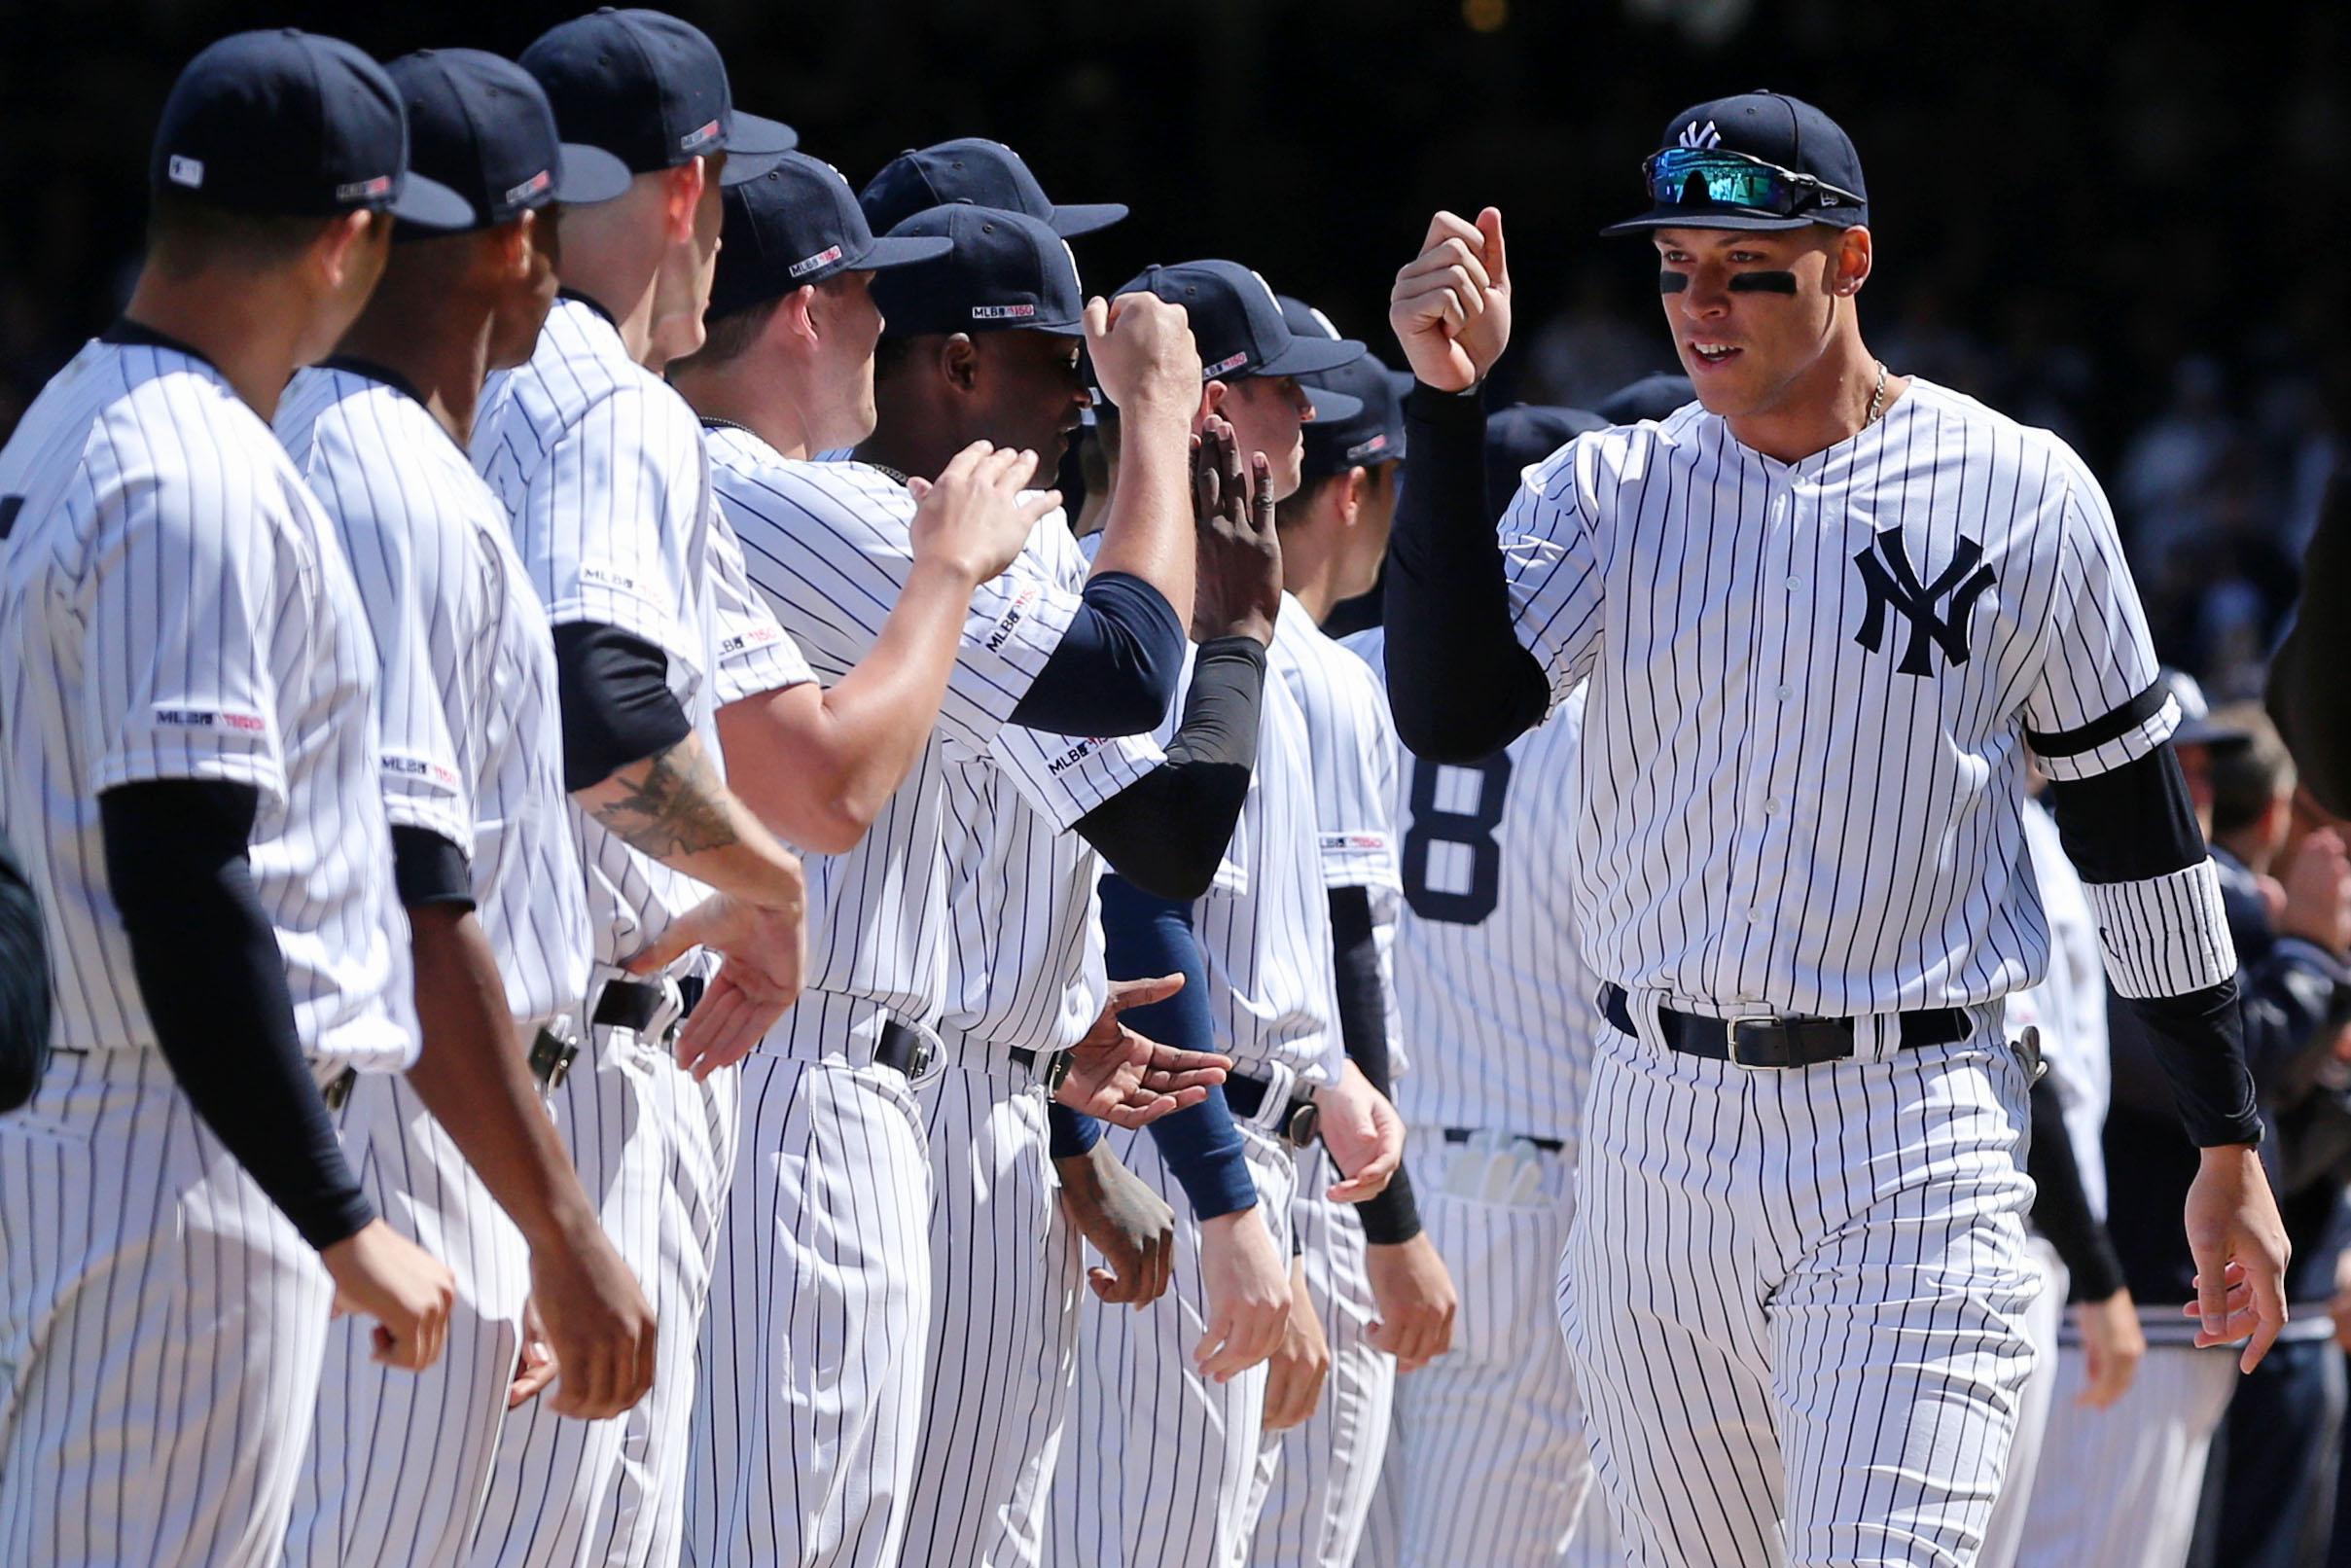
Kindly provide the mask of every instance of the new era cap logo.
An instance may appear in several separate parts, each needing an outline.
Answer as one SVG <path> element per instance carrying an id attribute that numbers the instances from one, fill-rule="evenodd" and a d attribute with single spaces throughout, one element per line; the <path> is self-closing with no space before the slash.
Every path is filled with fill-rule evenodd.
<path id="1" fill-rule="evenodd" d="M 204 174 L 204 165 L 201 160 L 181 155 L 170 155 L 167 165 L 167 177 L 172 183 L 191 189 L 200 188 Z"/>
<path id="2" fill-rule="evenodd" d="M 837 244 L 791 265 L 788 268 L 789 275 L 796 278 L 841 259 L 843 252 L 842 247 Z"/>
<path id="3" fill-rule="evenodd" d="M 372 201 L 390 197 L 394 179 L 389 175 L 382 175 L 364 180 L 343 183 L 337 187 L 336 195 L 338 201 Z"/>
<path id="4" fill-rule="evenodd" d="M 972 320 L 1005 320 L 1033 318 L 1037 312 L 1037 306 L 1031 303 L 1011 303 L 1013 304 L 976 305 L 972 307 Z"/>
<path id="5" fill-rule="evenodd" d="M 1722 139 L 1714 122 L 1710 120 L 1701 127 L 1694 119 L 1684 128 L 1679 137 L 1680 145 L 1689 148 L 1710 149 L 1719 147 Z"/>
<path id="6" fill-rule="evenodd" d="M 552 170 L 542 170 L 527 180 L 507 191 L 503 197 L 504 203 L 511 205 L 523 201 L 544 192 L 552 186 Z"/>
<path id="7" fill-rule="evenodd" d="M 716 141 L 721 136 L 721 122 L 715 119 L 687 133 L 680 138 L 681 150 L 688 152 L 695 152 Z"/>
<path id="8" fill-rule="evenodd" d="M 1241 367 L 1247 363 L 1250 357 L 1247 351 L 1242 351 L 1204 368 L 1204 378 L 1212 378 Z"/>

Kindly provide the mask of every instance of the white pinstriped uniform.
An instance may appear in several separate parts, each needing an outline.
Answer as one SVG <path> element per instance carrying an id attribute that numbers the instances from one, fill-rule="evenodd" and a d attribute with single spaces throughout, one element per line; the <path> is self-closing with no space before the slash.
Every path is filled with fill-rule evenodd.
<path id="1" fill-rule="evenodd" d="M 1782 464 L 1740 446 L 1703 408 L 1583 437 L 1529 471 L 1500 528 L 1517 628 L 1560 697 L 1589 678 L 1577 863 L 1587 960 L 1629 991 L 1638 1039 L 1603 1031 L 1562 1307 L 1618 1530 L 1639 1562 L 1969 1561 L 1986 1525 L 2031 1354 L 2020 1320 L 2038 1283 L 2023 1255 L 2025 1075 L 2001 1037 L 2000 999 L 2043 974 L 2048 938 L 2018 824 L 2028 727 L 2052 776 L 2085 778 L 2150 752 L 2177 724 L 2177 704 L 2146 702 L 2156 665 L 2102 494 L 2063 444 L 1920 379 L 1875 424 L 1800 463 Z M 2166 878 L 2090 888 L 2117 985 L 2128 995 L 2174 994 L 2219 981 L 2234 968 L 2208 862 Z M 1664 1049 L 1658 1006 L 1725 1017 L 1751 1012 L 1862 1016 L 1855 1061 L 1761 1075 Z M 1960 1045 L 1895 1051 L 1897 1009 L 1970 1008 L 1975 1031 Z M 1876 1197 L 1850 1178 L 1898 1151 L 1906 1181 Z"/>
<path id="2" fill-rule="evenodd" d="M 1149 1132 L 1105 1130 L 1126 1167 L 1158 1190 L 1177 1212 L 1173 1285 L 1146 1310 L 1085 1302 L 1079 1391 L 1052 1492 L 1047 1561 L 1056 1568 L 1234 1567 L 1246 1560 L 1263 1485 L 1258 1475 L 1266 1372 L 1262 1365 L 1218 1386 L 1199 1377 L 1189 1357 L 1206 1328 L 1197 1223 Z M 1230 846 L 1211 891 L 1192 908 L 1206 974 L 1214 1049 L 1233 1058 L 1235 1074 L 1266 1079 L 1272 1087 L 1256 1121 L 1240 1123 L 1246 1156 L 1274 1244 L 1288 1256 L 1292 1201 L 1302 1175 L 1289 1144 L 1272 1133 L 1291 1095 L 1335 1077 L 1345 1059 L 1338 1033 L 1329 913 L 1315 836 L 1311 771 L 1304 719 L 1284 682 L 1268 678 L 1264 690 L 1257 765 Z M 1157 737 L 1171 739 L 1185 695 Z"/>
<path id="3" fill-rule="evenodd" d="M 2049 969 L 2041 983 L 2008 998 L 2006 1026 L 2013 1039 L 2035 1027 L 2048 1077 L 2063 1105 L 2067 1133 L 2092 1211 L 2102 1218 L 2106 1208 L 2102 1135 L 2111 1068 L 2105 1023 L 2106 986 L 2095 923 L 2083 882 L 2064 852 L 2053 816 L 2038 803 L 2026 806 L 2021 822 L 2049 929 Z M 2025 1321 L 2036 1360 L 2020 1397 L 2009 1466 L 1986 1534 L 1978 1568 L 2010 1568 L 2018 1558 L 2060 1372 L 2060 1342 L 2071 1277 L 2056 1250 L 2044 1236 L 2034 1234 L 2028 1251 L 2043 1282 Z M 2071 1475 L 2058 1474 L 2057 1485 L 2073 1486 Z"/>
<path id="4" fill-rule="evenodd" d="M 1097 883 L 1100 857 L 1068 825 L 1152 771 L 1164 756 L 1147 735 L 1095 740 L 1004 726 L 981 760 L 946 744 L 944 842 L 950 920 L 946 1006 L 939 1027 L 948 1068 L 917 1091 L 928 1124 L 935 1197 L 931 1218 L 932 1300 L 926 1383 L 904 1559 L 937 1568 L 1033 1568 L 1042 1556 L 1045 1496 L 1053 1477 L 1074 1380 L 1084 1246 L 1058 1202 L 1038 1067 L 1014 1061 L 1011 1049 L 1030 1051 L 1038 1063 L 1082 1039 L 1107 999 Z M 1033 534 L 1029 555 L 1068 592 L 1082 592 L 1088 566 L 1064 524 L 1049 518 Z M 1038 793 L 1067 801 L 1050 816 L 1029 802 Z"/>
<path id="5" fill-rule="evenodd" d="M 281 1550 L 325 1346 L 332 1284 L 310 1249 L 198 1120 L 160 1055 L 107 881 L 98 798 L 118 785 L 180 779 L 234 781 L 260 795 L 249 853 L 253 889 L 284 957 L 299 1039 L 320 1070 L 400 1071 L 412 1059 L 415 1036 L 404 918 L 393 899 L 365 618 L 335 534 L 265 424 L 207 362 L 171 346 L 91 342 L 45 388 L 0 454 L 0 817 L 47 914 L 60 1054 L 31 1105 L 0 1122 L 0 1560 L 274 1565 Z"/>
<path id="6" fill-rule="evenodd" d="M 1572 859 L 1554 850 L 1576 832 L 1585 695 L 1580 692 L 1495 760 L 1477 767 L 1446 766 L 1398 752 L 1395 814 L 1405 909 L 1395 942 L 1395 991 L 1414 1063 L 1397 1087 L 1423 1223 L 1454 1281 L 1460 1303 L 1452 1351 L 1398 1381 L 1396 1431 L 1383 1488 L 1393 1515 L 1377 1556 L 1368 1542 L 1363 1568 L 1426 1568 L 1471 1560 L 1500 1568 L 1559 1568 L 1574 1562 L 1614 1562 L 1603 1509 L 1585 1507 L 1592 1474 L 1581 1401 L 1555 1314 L 1555 1277 L 1575 1212 L 1575 1172 L 1585 1094 L 1601 1021 L 1591 1000 L 1600 984 L 1580 956 Z M 1346 642 L 1384 680 L 1384 631 L 1375 627 Z"/>
<path id="7" fill-rule="evenodd" d="M 519 1050 L 547 1019 L 581 1011 L 593 943 L 562 789 L 559 718 L 552 638 L 510 538 L 505 511 L 450 437 L 409 392 L 345 368 L 303 371 L 281 401 L 275 427 L 330 517 L 351 566 L 380 663 L 381 779 L 391 825 L 434 832 L 466 853 L 478 915 L 500 967 Z M 288 1562 L 343 1565 L 459 1561 L 469 1549 L 486 1496 L 528 1290 L 528 1245 L 406 1081 L 385 1077 L 356 1087 L 342 1118 L 345 1140 L 372 1198 L 393 1224 L 451 1267 L 459 1292 L 442 1360 L 420 1374 L 374 1365 L 363 1324 L 341 1323 L 332 1331 L 315 1432 L 289 1537 Z"/>
<path id="8" fill-rule="evenodd" d="M 932 1300 L 929 1229 L 935 1193 L 923 1111 L 906 1078 L 872 1061 L 888 1019 L 934 1034 L 946 985 L 947 895 L 943 840 L 948 755 L 984 756 L 1077 613 L 1077 597 L 1032 565 L 1020 565 L 976 591 L 933 739 L 855 850 L 806 859 L 811 944 L 806 991 L 744 1066 L 749 1159 L 728 1210 L 714 1306 L 701 1350 L 708 1372 L 694 1430 L 692 1561 L 702 1564 L 884 1564 L 898 1561 L 912 1488 Z M 901 482 L 868 464 L 788 462 L 748 430 L 718 425 L 709 437 L 722 504 L 744 547 L 750 577 L 823 679 L 837 680 L 865 657 L 902 590 L 911 560 L 912 498 Z M 1088 803 L 1060 790 L 1029 797 L 1032 805 L 1065 828 Z"/>
<path id="9" fill-rule="evenodd" d="M 1323 1150 L 1304 1155 L 1291 1217 L 1312 1298 L 1319 1306 L 1332 1361 L 1322 1400 L 1307 1420 L 1282 1433 L 1265 1435 L 1250 1563 L 1256 1568 L 1349 1568 L 1355 1559 L 1384 1461 L 1398 1378 L 1394 1357 L 1371 1344 L 1367 1336 L 1378 1313 L 1366 1270 L 1366 1236 L 1355 1204 L 1334 1202 L 1325 1194 L 1338 1175 Z M 1268 657 L 1268 674 L 1286 685 L 1303 719 L 1312 777 L 1315 832 L 1324 888 L 1362 887 L 1370 897 L 1376 940 L 1390 944 L 1402 899 L 1394 844 L 1395 780 L 1399 748 L 1382 691 L 1362 661 L 1321 631 L 1303 603 L 1285 592 Z M 1391 998 L 1388 1031 L 1392 1049 L 1401 1050 L 1400 1011 Z"/>
<path id="10" fill-rule="evenodd" d="M 509 511 L 517 548 L 553 627 L 584 621 L 614 625 L 662 649 L 670 687 L 714 766 L 722 763 L 713 714 L 730 693 L 785 686 L 806 674 L 786 638 L 758 626 L 732 627 L 729 539 L 712 504 L 699 426 L 680 396 L 632 360 L 612 322 L 584 301 L 558 300 L 528 364 L 491 378 L 477 416 L 472 459 Z M 668 1054 L 665 1016 L 645 1032 L 594 1027 L 552 1106 L 588 1192 L 599 1200 L 602 1221 L 653 1301 L 659 1329 L 655 1389 L 628 1413 L 600 1422 L 568 1421 L 536 1402 L 506 1422 L 473 1561 L 476 1565 L 669 1562 L 678 1553 L 697 1327 L 707 1296 L 719 1216 L 732 1169 L 738 1075 L 727 1069 L 696 1085 Z M 709 890 L 636 851 L 575 805 L 569 814 L 584 866 L 598 984 Z"/>

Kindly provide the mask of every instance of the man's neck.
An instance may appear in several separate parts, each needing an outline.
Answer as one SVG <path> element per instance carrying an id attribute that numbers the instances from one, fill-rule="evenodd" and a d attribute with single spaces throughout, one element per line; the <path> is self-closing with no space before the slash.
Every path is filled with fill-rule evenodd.
<path id="1" fill-rule="evenodd" d="M 942 438 L 935 425 L 907 416 L 895 417 L 885 406 L 875 431 L 854 448 L 856 459 L 910 477 L 934 481 L 961 446 Z"/>
<path id="2" fill-rule="evenodd" d="M 567 252 L 565 266 L 558 270 L 564 291 L 582 296 L 608 316 L 619 333 L 629 358 L 643 364 L 650 348 L 659 265 L 629 268 L 602 267 L 602 258 L 582 258 L 575 263 Z"/>
<path id="3" fill-rule="evenodd" d="M 491 318 L 487 309 L 462 311 L 403 308 L 403 301 L 377 298 L 338 346 L 337 355 L 377 365 L 401 377 L 462 450 L 470 446 L 475 413 L 486 375 Z"/>
<path id="4" fill-rule="evenodd" d="M 125 311 L 125 318 L 188 345 L 205 358 L 266 423 L 273 419 L 279 398 L 302 359 L 302 339 L 311 328 L 306 305 L 292 303 L 267 278 L 203 274 L 188 280 L 165 280 L 151 268 L 142 272 Z"/>
<path id="5" fill-rule="evenodd" d="M 809 421 L 787 381 L 770 367 L 747 367 L 747 374 L 731 368 L 713 370 L 685 370 L 674 383 L 700 418 L 735 424 L 752 432 L 786 459 L 806 460 L 821 450 Z"/>
<path id="6" fill-rule="evenodd" d="M 1879 418 L 1908 385 L 1907 378 L 1888 375 L 1882 383 L 1883 397 L 1876 398 L 1881 368 L 1856 334 L 1842 337 L 1789 385 L 1771 409 L 1727 420 L 1732 435 L 1742 445 L 1784 463 L 1795 463 L 1851 439 L 1870 422 L 1872 401 Z"/>

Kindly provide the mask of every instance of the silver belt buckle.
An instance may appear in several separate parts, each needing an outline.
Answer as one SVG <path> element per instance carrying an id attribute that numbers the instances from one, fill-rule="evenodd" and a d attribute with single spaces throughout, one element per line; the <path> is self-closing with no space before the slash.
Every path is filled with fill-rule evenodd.
<path id="1" fill-rule="evenodd" d="M 1738 1031 L 1742 1026 L 1784 1027 L 1785 1020 L 1774 1015 L 1747 1015 L 1726 1019 L 1726 1061 L 1739 1070 L 1752 1073 L 1780 1070 L 1780 1064 L 1759 1063 L 1747 1061 L 1741 1057 Z"/>

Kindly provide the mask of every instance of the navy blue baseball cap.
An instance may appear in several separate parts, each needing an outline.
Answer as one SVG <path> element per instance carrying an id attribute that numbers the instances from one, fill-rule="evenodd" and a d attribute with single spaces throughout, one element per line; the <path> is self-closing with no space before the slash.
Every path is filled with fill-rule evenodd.
<path id="1" fill-rule="evenodd" d="M 1006 144 L 979 138 L 963 138 L 902 153 L 872 179 L 858 197 L 873 228 L 886 231 L 915 213 L 936 206 L 961 202 L 1017 212 L 1039 220 L 1065 238 L 1099 231 L 1126 217 L 1129 209 L 1119 203 L 1054 205 L 1021 157 Z"/>
<path id="2" fill-rule="evenodd" d="M 1488 418 L 1485 442 L 1485 466 L 1488 499 L 1497 516 L 1506 511 L 1520 482 L 1524 469 L 1543 461 L 1582 434 L 1610 427 L 1610 421 L 1595 412 L 1572 408 L 1520 404 L 1492 413 Z"/>
<path id="3" fill-rule="evenodd" d="M 593 144 L 620 159 L 632 174 L 655 172 L 724 151 L 729 155 L 721 183 L 733 184 L 756 177 L 798 143 L 792 127 L 734 108 L 725 65 L 714 43 L 694 24 L 654 10 L 604 8 L 548 30 L 521 53 L 520 62 L 544 88 L 565 140 Z"/>
<path id="4" fill-rule="evenodd" d="M 1643 162 L 1643 173 L 1654 205 L 1648 212 L 1601 231 L 1613 235 L 1665 228 L 1796 230 L 1818 224 L 1842 230 L 1869 223 L 1866 186 L 1858 154 L 1849 136 L 1819 108 L 1785 94 L 1759 90 L 1694 105 L 1675 116 L 1662 133 L 1660 150 Z"/>
<path id="5" fill-rule="evenodd" d="M 1260 274 L 1232 261 L 1207 260 L 1177 265 L 1150 267 L 1117 292 L 1147 292 L 1185 307 L 1202 360 L 1204 379 L 1230 381 L 1250 376 L 1307 375 L 1348 365 L 1367 354 L 1366 344 L 1351 339 L 1298 336 L 1292 331 L 1269 285 Z"/>
<path id="6" fill-rule="evenodd" d="M 489 53 L 470 49 L 421 50 L 392 62 L 385 69 L 399 92 L 410 126 L 411 170 L 453 189 L 472 208 L 467 230 L 493 228 L 554 202 L 588 204 L 611 199 L 628 189 L 631 173 L 615 156 L 582 143 L 559 143 L 552 111 L 537 82 L 520 65 Z M 417 232 L 439 232 L 421 225 Z"/>
<path id="7" fill-rule="evenodd" d="M 1084 299 L 1076 266 L 1066 241 L 1036 218 L 1001 209 L 957 203 L 921 211 L 892 228 L 885 239 L 945 238 L 951 242 L 945 253 L 879 273 L 873 284 L 873 298 L 885 320 L 883 337 L 896 339 L 938 334 L 1025 330 L 1076 337 L 1084 334 Z"/>
<path id="8" fill-rule="evenodd" d="M 400 219 L 444 227 L 462 226 L 472 210 L 456 191 L 409 171 L 409 133 L 399 93 L 381 66 L 347 42 L 287 28 L 234 34 L 206 47 L 185 66 L 165 102 L 151 154 L 150 182 L 155 192 L 181 191 L 209 206 L 262 216 L 328 216 L 361 210 L 386 210 Z"/>
<path id="9" fill-rule="evenodd" d="M 755 179 L 727 188 L 723 197 L 724 227 L 707 320 L 783 297 L 795 289 L 851 270 L 878 271 L 943 258 L 954 245 L 946 235 L 875 237 L 844 176 L 833 164 L 796 151 Z"/>
<path id="10" fill-rule="evenodd" d="M 1300 376 L 1315 409 L 1315 418 L 1305 426 L 1302 475 L 1309 480 L 1339 473 L 1358 465 L 1370 466 L 1406 458 L 1406 432 L 1398 375 L 1368 350 L 1361 358 L 1335 370 Z M 1286 322 L 1297 337 L 1344 340 L 1330 317 L 1291 296 L 1276 296 Z M 1407 389 L 1411 378 L 1401 377 Z"/>
<path id="11" fill-rule="evenodd" d="M 1600 399 L 1594 410 L 1612 425 L 1624 425 L 1661 419 L 1697 399 L 1694 386 L 1690 376 L 1660 372 L 1641 378 Z"/>

